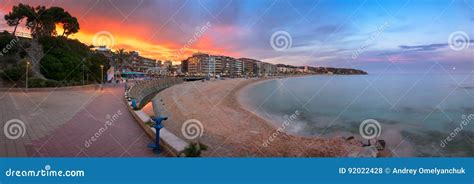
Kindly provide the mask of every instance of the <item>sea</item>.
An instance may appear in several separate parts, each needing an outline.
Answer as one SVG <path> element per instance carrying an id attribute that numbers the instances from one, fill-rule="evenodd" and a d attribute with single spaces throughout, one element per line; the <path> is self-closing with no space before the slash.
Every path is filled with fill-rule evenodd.
<path id="1" fill-rule="evenodd" d="M 397 157 L 474 157 L 474 79 L 473 74 L 444 74 L 390 74 L 348 75 L 318 75 L 272 79 L 256 83 L 241 90 L 239 99 L 245 108 L 266 119 L 289 134 L 308 137 L 336 137 L 347 138 L 352 136 L 364 142 L 369 139 L 381 139 L 387 141 L 387 146 Z"/>

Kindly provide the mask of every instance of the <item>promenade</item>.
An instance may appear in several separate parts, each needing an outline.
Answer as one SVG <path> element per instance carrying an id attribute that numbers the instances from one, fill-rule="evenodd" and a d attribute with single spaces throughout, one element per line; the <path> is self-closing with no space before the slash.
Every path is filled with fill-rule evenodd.
<path id="1" fill-rule="evenodd" d="M 158 156 L 146 147 L 151 141 L 136 123 L 123 101 L 124 85 L 119 85 L 105 87 L 103 91 L 90 88 L 67 90 L 57 90 L 25 93 L 21 92 L 11 92 L 1 91 L 0 96 L 3 106 L 0 107 L 0 124 L 2 129 L 7 121 L 14 119 L 21 120 L 25 125 L 26 134 L 16 139 L 10 139 L 2 134 L 0 138 L 0 157 L 125 157 L 153 157 Z"/>

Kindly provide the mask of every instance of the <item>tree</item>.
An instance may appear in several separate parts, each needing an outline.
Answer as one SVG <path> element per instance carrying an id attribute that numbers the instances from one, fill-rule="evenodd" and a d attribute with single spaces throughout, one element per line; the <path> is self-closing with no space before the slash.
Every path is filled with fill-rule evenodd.
<path id="1" fill-rule="evenodd" d="M 26 26 L 30 30 L 33 37 L 38 38 L 46 36 L 57 36 L 56 29 L 56 24 L 62 24 L 64 29 L 63 35 L 69 36 L 71 34 L 77 33 L 79 30 L 79 24 L 76 18 L 72 16 L 66 11 L 60 7 L 53 7 L 47 8 L 44 6 L 38 6 L 34 8 L 29 7 L 28 11 L 24 11 L 23 17 L 27 17 Z"/>
<path id="2" fill-rule="evenodd" d="M 14 26 L 13 36 L 15 34 L 18 26 L 22 20 L 26 18 L 26 27 L 30 30 L 33 37 L 38 38 L 45 36 L 56 36 L 56 24 L 62 24 L 64 29 L 62 35 L 67 37 L 70 35 L 78 32 L 80 28 L 77 18 L 72 16 L 66 11 L 60 7 L 53 7 L 47 8 L 44 6 L 31 7 L 31 6 L 19 3 L 21 4 L 12 8 L 12 11 L 5 15 L 4 18 L 9 26 Z"/>
<path id="3" fill-rule="evenodd" d="M 107 57 L 100 53 L 93 53 L 90 57 L 86 66 L 88 66 L 90 73 L 92 73 L 92 76 L 94 80 L 95 78 L 95 82 L 100 83 L 101 81 L 101 65 L 104 66 L 104 72 L 108 70 L 109 67 L 110 69 L 109 60 Z"/>
<path id="4" fill-rule="evenodd" d="M 0 56 L 7 55 L 13 55 L 17 53 L 19 49 L 18 45 L 20 41 L 18 38 L 8 33 L 0 33 Z"/>
<path id="5" fill-rule="evenodd" d="M 12 11 L 5 15 L 4 18 L 9 26 L 14 26 L 14 31 L 13 29 L 12 35 L 15 35 L 18 26 L 23 19 L 28 17 L 33 11 L 34 13 L 34 8 L 28 5 L 26 5 L 21 3 L 17 6 L 13 6 Z"/>
<path id="6" fill-rule="evenodd" d="M 58 7 L 51 7 L 47 9 L 46 9 L 44 13 L 39 15 L 41 22 L 43 26 L 43 36 L 55 36 L 57 35 L 56 30 L 56 24 L 61 23 L 62 23 L 63 20 L 68 18 L 72 16 L 62 8 Z"/>
<path id="7" fill-rule="evenodd" d="M 120 71 L 124 69 L 126 66 L 127 65 L 126 60 L 128 54 L 125 50 L 125 49 L 122 48 L 117 51 L 117 63 L 115 64 L 116 69 Z"/>
<path id="8" fill-rule="evenodd" d="M 70 16 L 62 20 L 61 21 L 63 25 L 63 29 L 64 29 L 62 36 L 66 35 L 64 36 L 68 37 L 70 35 L 78 32 L 80 28 L 79 24 L 77 20 L 77 18 L 73 17 Z"/>
<path id="9" fill-rule="evenodd" d="M 79 24 L 76 18 L 72 16 L 66 11 L 62 8 L 58 7 L 52 7 L 48 9 L 47 8 L 43 15 L 40 16 L 43 16 L 47 21 L 43 24 L 48 24 L 52 23 L 54 25 L 49 25 L 45 26 L 49 28 L 49 27 L 53 28 L 52 30 L 48 29 L 47 29 L 45 33 L 51 35 L 57 35 L 55 27 L 58 23 L 62 24 L 64 30 L 62 34 L 62 36 L 66 35 L 67 36 L 74 33 L 77 33 L 79 29 Z M 51 22 L 47 20 L 52 20 L 52 22 Z"/>
<path id="10" fill-rule="evenodd" d="M 175 69 L 172 65 L 172 64 L 168 65 L 167 64 L 167 69 L 169 73 L 169 75 L 172 75 L 175 71 Z"/>
<path id="11" fill-rule="evenodd" d="M 4 71 L 1 77 L 6 81 L 8 81 L 13 83 L 17 83 L 23 84 L 24 80 L 25 82 L 26 74 L 26 67 L 27 61 L 24 60 L 19 63 L 20 64 L 12 68 L 4 70 Z M 32 77 L 32 72 L 31 67 L 29 67 L 28 77 Z"/>
<path id="12" fill-rule="evenodd" d="M 46 7 L 42 6 L 38 6 L 33 9 L 35 10 L 27 14 L 27 16 L 26 27 L 30 30 L 33 37 L 38 38 L 42 31 L 41 31 L 43 26 L 41 22 L 45 20 L 44 16 L 42 17 L 46 10 Z"/>

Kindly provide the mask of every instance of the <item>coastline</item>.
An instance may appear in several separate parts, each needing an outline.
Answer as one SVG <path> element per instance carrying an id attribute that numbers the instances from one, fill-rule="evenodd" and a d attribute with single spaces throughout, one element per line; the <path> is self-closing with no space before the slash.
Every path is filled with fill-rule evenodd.
<path id="1" fill-rule="evenodd" d="M 362 151 L 361 143 L 355 139 L 347 141 L 341 137 L 328 138 L 310 137 L 302 137 L 288 134 L 280 130 L 276 124 L 263 118 L 256 113 L 249 111 L 244 104 L 241 104 L 239 97 L 243 89 L 271 80 L 277 80 L 278 78 L 256 80 L 252 79 L 231 79 L 201 82 L 199 81 L 185 83 L 174 86 L 163 91 L 156 95 L 153 101 L 159 102 L 160 106 L 156 110 L 169 117 L 170 119 L 164 123 L 165 127 L 178 136 L 189 142 L 198 140 L 209 146 L 209 150 L 204 152 L 202 156 L 209 157 L 346 157 L 358 152 Z M 203 136 L 197 140 L 187 140 L 182 134 L 181 129 L 184 122 L 190 119 L 195 119 L 200 121 L 203 126 Z M 154 111 L 152 106 L 147 104 L 144 111 L 150 114 Z M 306 77 L 304 76 L 290 76 L 293 77 Z"/>
<path id="2" fill-rule="evenodd" d="M 248 103 L 249 100 L 244 97 L 245 96 L 244 92 L 245 92 L 251 88 L 258 85 L 275 80 L 278 80 L 292 78 L 299 78 L 312 76 L 314 75 L 299 75 L 297 76 L 288 76 L 275 78 L 263 79 L 256 80 L 256 81 L 247 85 L 241 87 L 240 89 L 236 90 L 236 92 L 234 96 L 234 98 L 236 98 L 239 103 L 239 108 L 241 108 L 257 116 L 262 119 L 266 123 L 276 130 L 280 127 L 272 120 L 266 117 L 265 117 L 251 109 L 253 109 L 253 106 Z M 286 132 L 284 133 L 288 134 L 290 133 Z M 294 135 L 292 136 L 296 136 L 298 135 Z"/>

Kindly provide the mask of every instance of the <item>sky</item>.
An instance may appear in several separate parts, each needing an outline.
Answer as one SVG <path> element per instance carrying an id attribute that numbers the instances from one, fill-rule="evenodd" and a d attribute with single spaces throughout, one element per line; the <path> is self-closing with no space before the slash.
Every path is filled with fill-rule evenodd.
<path id="1" fill-rule="evenodd" d="M 153 59 L 170 60 L 177 64 L 181 60 L 196 52 L 204 52 L 219 55 L 226 55 L 238 58 L 242 57 L 253 58 L 276 64 L 342 67 L 362 69 L 372 73 L 387 73 L 470 72 L 474 71 L 474 0 L 312 0 L 132 0 L 83 0 L 79 1 L 65 0 L 38 0 L 32 1 L 0 0 L 0 17 L 10 11 L 12 6 L 21 2 L 32 5 L 57 6 L 62 7 L 78 18 L 81 27 L 80 32 L 71 37 L 88 44 L 102 44 L 117 49 L 136 50 L 142 55 Z M 0 22 L 0 30 L 11 30 L 2 18 Z"/>

